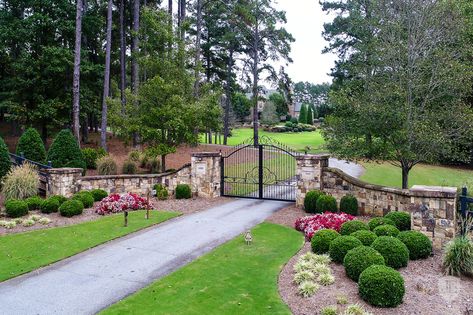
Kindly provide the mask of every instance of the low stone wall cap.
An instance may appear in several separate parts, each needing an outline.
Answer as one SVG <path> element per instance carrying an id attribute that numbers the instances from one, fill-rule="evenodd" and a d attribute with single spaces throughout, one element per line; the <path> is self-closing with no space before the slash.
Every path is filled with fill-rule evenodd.
<path id="1" fill-rule="evenodd" d="M 457 188 L 455 187 L 432 186 L 419 185 L 415 185 L 409 190 L 414 191 L 433 192 L 443 193 L 456 194 L 457 192 Z"/>
<path id="2" fill-rule="evenodd" d="M 296 159 L 304 160 L 306 159 L 315 160 L 326 159 L 330 158 L 330 155 L 328 154 L 300 154 L 302 155 L 298 155 L 297 154 Z"/>
<path id="3" fill-rule="evenodd" d="M 84 170 L 81 168 L 50 168 L 48 169 L 44 169 L 48 171 L 46 172 L 53 173 L 72 173 L 81 172 Z"/>

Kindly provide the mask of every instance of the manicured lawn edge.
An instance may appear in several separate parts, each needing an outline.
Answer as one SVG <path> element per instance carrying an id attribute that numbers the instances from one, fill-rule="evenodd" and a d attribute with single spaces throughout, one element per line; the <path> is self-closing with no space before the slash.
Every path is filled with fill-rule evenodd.
<path id="1" fill-rule="evenodd" d="M 27 232 L 5 235 L 0 237 L 0 282 L 4 281 L 52 264 L 103 244 L 156 225 L 177 217 L 182 214 L 176 212 L 150 211 L 150 220 L 145 220 L 145 210 L 129 212 L 127 227 L 123 227 L 123 214 L 119 214 L 108 216 L 92 221 L 61 227 L 55 227 Z"/>
<path id="2" fill-rule="evenodd" d="M 293 229 L 279 225 L 268 223 L 262 223 L 252 230 L 254 241 L 252 245 L 246 245 L 241 235 L 217 248 L 167 276 L 142 289 L 104 310 L 99 314 L 242 314 L 290 314 L 289 308 L 281 299 L 278 288 L 278 277 L 283 267 L 300 249 L 304 243 L 303 235 Z"/>

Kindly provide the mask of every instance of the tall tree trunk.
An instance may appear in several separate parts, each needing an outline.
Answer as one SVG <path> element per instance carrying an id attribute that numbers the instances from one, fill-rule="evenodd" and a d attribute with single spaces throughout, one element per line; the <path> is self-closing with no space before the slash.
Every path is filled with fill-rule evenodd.
<path id="1" fill-rule="evenodd" d="M 201 40 L 202 18 L 202 0 L 197 0 L 197 20 L 196 39 L 195 64 L 195 72 L 194 93 L 194 97 L 198 97 L 200 93 L 200 70 Z"/>
<path id="2" fill-rule="evenodd" d="M 112 0 L 108 0 L 107 19 L 106 51 L 105 64 L 104 80 L 103 91 L 102 110 L 101 131 L 101 147 L 105 150 L 107 150 L 107 146 L 106 142 L 107 138 L 106 136 L 107 128 L 107 117 L 108 113 L 107 102 L 107 98 L 109 97 L 110 89 L 110 65 L 111 53 L 112 19 Z"/>
<path id="3" fill-rule="evenodd" d="M 124 13 L 124 9 L 125 5 L 124 0 L 120 0 L 120 9 L 119 7 L 120 13 L 119 19 L 120 27 L 120 82 L 121 104 L 121 111 L 123 115 L 125 113 L 126 99 L 125 93 L 126 85 L 126 47 L 125 32 Z"/>
<path id="4" fill-rule="evenodd" d="M 402 178 L 402 189 L 409 189 L 408 182 L 409 173 L 412 167 L 408 162 L 402 161 L 401 160 Z"/>
<path id="5" fill-rule="evenodd" d="M 133 83 L 132 88 L 136 98 L 138 94 L 139 84 L 139 71 L 137 57 L 138 59 L 139 40 L 138 36 L 139 28 L 140 1 L 141 0 L 133 0 L 133 25 L 132 29 L 133 29 L 132 49 L 132 81 Z M 133 135 L 133 146 L 137 147 L 139 143 L 139 135 L 135 132 Z M 135 106 L 138 107 L 138 103 L 135 99 Z"/>
<path id="6" fill-rule="evenodd" d="M 88 121 L 87 117 L 83 119 L 83 123 L 81 127 L 82 127 L 82 142 L 84 143 L 88 143 L 89 132 L 87 131 L 89 130 L 88 125 Z"/>
<path id="7" fill-rule="evenodd" d="M 172 21 L 173 9 L 173 0 L 168 0 L 168 12 L 171 17 L 171 21 Z"/>
<path id="8" fill-rule="evenodd" d="M 161 171 L 164 172 L 165 172 L 166 168 L 166 155 L 161 155 Z"/>
<path id="9" fill-rule="evenodd" d="M 83 7 L 82 0 L 77 0 L 76 5 L 76 18 L 75 41 L 74 66 L 73 77 L 73 100 L 72 109 L 73 131 L 74 135 L 79 143 L 80 145 L 80 79 L 80 70 L 81 54 L 82 16 L 82 11 Z"/>
<path id="10" fill-rule="evenodd" d="M 225 90 L 226 94 L 224 118 L 224 135 L 223 133 L 224 138 L 223 143 L 224 141 L 224 145 L 227 145 L 227 140 L 229 135 L 230 119 L 230 109 L 232 102 L 232 95 L 231 91 L 232 81 L 233 54 L 233 50 L 234 49 L 230 48 L 229 53 L 229 55 L 227 63 L 227 74 L 226 85 Z"/>

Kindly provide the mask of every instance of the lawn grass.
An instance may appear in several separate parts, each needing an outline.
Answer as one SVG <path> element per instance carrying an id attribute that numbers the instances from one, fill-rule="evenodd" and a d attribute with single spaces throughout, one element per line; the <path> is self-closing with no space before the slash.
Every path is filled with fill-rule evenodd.
<path id="1" fill-rule="evenodd" d="M 261 130 L 259 132 L 260 136 L 267 136 L 279 142 L 280 143 L 284 144 L 297 151 L 304 152 L 306 145 L 311 147 L 310 153 L 316 153 L 325 152 L 321 146 L 324 144 L 324 140 L 320 132 L 321 131 L 309 132 L 300 132 L 296 133 L 294 132 L 280 133 L 268 132 Z M 228 145 L 235 146 L 240 144 L 246 140 L 253 137 L 253 129 L 247 128 L 232 129 L 232 136 L 228 138 Z M 201 137 L 202 142 L 204 137 Z"/>
<path id="2" fill-rule="evenodd" d="M 253 230 L 254 243 L 249 246 L 245 244 L 242 235 L 238 237 L 173 273 L 104 310 L 101 314 L 223 314 L 227 315 L 236 314 L 290 314 L 290 310 L 279 297 L 277 284 L 279 272 L 283 266 L 300 248 L 303 244 L 303 238 L 302 234 L 290 228 L 268 223 L 262 223 Z"/>
<path id="3" fill-rule="evenodd" d="M 409 174 L 409 186 L 417 185 L 446 186 L 461 187 L 466 184 L 468 186 L 473 188 L 473 170 L 423 164 L 419 164 L 414 167 Z M 366 170 L 360 179 L 370 183 L 394 187 L 402 187 L 402 178 L 401 169 L 388 163 L 379 163 L 371 162 L 369 163 L 362 163 Z"/>
<path id="4" fill-rule="evenodd" d="M 47 229 L 15 234 L 6 235 L 0 237 L 0 282 L 8 279 L 31 271 L 71 256 L 111 240 L 176 217 L 180 213 L 174 212 L 150 211 L 150 220 L 145 220 L 145 211 L 129 212 L 127 228 L 123 226 L 123 214 L 107 216 L 94 221 L 86 222 L 75 225 Z"/>

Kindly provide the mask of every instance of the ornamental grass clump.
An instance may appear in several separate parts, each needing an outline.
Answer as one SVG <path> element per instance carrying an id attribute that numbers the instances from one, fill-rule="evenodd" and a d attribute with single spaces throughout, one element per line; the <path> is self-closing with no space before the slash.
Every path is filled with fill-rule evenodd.
<path id="1" fill-rule="evenodd" d="M 36 223 L 35 221 L 31 219 L 26 219 L 28 220 L 24 220 L 22 223 L 22 224 L 24 227 L 28 227 L 32 226 Z"/>
<path id="2" fill-rule="evenodd" d="M 301 283 L 306 281 L 315 280 L 315 274 L 312 272 L 308 270 L 303 270 L 295 274 L 294 278 L 294 282 L 297 284 L 301 284 Z"/>
<path id="3" fill-rule="evenodd" d="M 363 230 L 359 230 L 357 231 L 352 233 L 349 235 L 355 237 L 361 241 L 364 246 L 370 246 L 378 236 L 373 232 L 371 231 Z"/>
<path id="4" fill-rule="evenodd" d="M 351 279 L 356 282 L 358 282 L 359 277 L 362 272 L 367 268 L 373 265 L 385 265 L 384 257 L 378 252 L 374 249 L 370 247 L 366 246 L 360 246 L 348 251 L 345 257 L 343 264 L 345 268 L 346 275 Z"/>
<path id="5" fill-rule="evenodd" d="M 326 286 L 332 284 L 335 280 L 328 265 L 330 263 L 330 259 L 325 255 L 317 255 L 309 252 L 301 256 L 296 263 L 293 268 L 295 272 L 294 279 L 293 279 L 296 284 L 299 284 L 300 289 L 304 284 L 309 287 L 314 287 L 316 288 L 315 292 L 322 285 Z M 298 292 L 304 296 L 309 296 L 313 294 L 307 295 L 302 294 L 302 290 Z"/>
<path id="6" fill-rule="evenodd" d="M 329 273 L 321 273 L 317 278 L 317 282 L 323 286 L 327 286 L 333 284 L 335 281 L 335 279 L 333 275 Z"/>
<path id="7" fill-rule="evenodd" d="M 397 238 L 390 236 L 380 236 L 372 243 L 371 247 L 380 253 L 384 257 L 386 265 L 395 269 L 398 269 L 407 266 L 409 258 L 409 253 L 408 249 L 404 243 L 403 243 Z"/>
<path id="8" fill-rule="evenodd" d="M 356 238 L 352 236 L 340 236 L 331 242 L 329 249 L 329 254 L 333 261 L 339 263 L 343 263 L 344 258 L 348 251 L 352 249 L 362 245 L 361 241 Z"/>
<path id="9" fill-rule="evenodd" d="M 113 157 L 109 155 L 105 156 L 104 156 L 97 160 L 97 170 L 99 175 L 116 175 L 117 173 L 117 165 Z"/>
<path id="10" fill-rule="evenodd" d="M 51 223 L 51 220 L 48 218 L 44 217 L 40 219 L 39 218 L 38 223 L 43 225 L 47 225 Z"/>
<path id="11" fill-rule="evenodd" d="M 396 237 L 400 233 L 399 229 L 394 226 L 387 224 L 386 225 L 382 225 L 375 228 L 373 231 L 377 236 L 391 236 Z"/>
<path id="12" fill-rule="evenodd" d="M 337 315 L 338 313 L 337 306 L 327 306 L 323 308 L 322 308 L 320 312 L 320 315 Z"/>
<path id="13" fill-rule="evenodd" d="M 3 181 L 2 192 L 4 196 L 5 200 L 15 199 L 22 200 L 37 195 L 40 181 L 37 169 L 35 166 L 26 162 L 21 165 L 13 167 L 4 178 Z"/>
<path id="14" fill-rule="evenodd" d="M 123 165 L 122 168 L 122 173 L 130 175 L 138 173 L 137 172 L 137 168 L 136 163 L 130 160 L 125 160 Z"/>
<path id="15" fill-rule="evenodd" d="M 352 234 L 352 233 L 360 230 L 364 230 L 368 231 L 369 229 L 368 225 L 361 221 L 357 220 L 351 220 L 353 221 L 346 222 L 341 226 L 340 233 L 342 235 L 348 235 Z"/>
<path id="16" fill-rule="evenodd" d="M 432 252 L 432 242 L 427 236 L 420 232 L 416 231 L 403 231 L 398 234 L 397 237 L 399 240 L 405 244 L 409 251 L 409 259 L 414 260 L 420 259 L 424 259 L 430 256 Z"/>
<path id="17" fill-rule="evenodd" d="M 390 267 L 377 265 L 373 265 L 364 270 L 360 275 L 358 284 L 360 297 L 371 305 L 379 307 L 395 307 L 402 303 L 405 292 L 404 280 L 399 272 Z"/>
<path id="18" fill-rule="evenodd" d="M 305 281 L 301 283 L 298 288 L 299 292 L 300 295 L 304 297 L 309 297 L 313 295 L 319 290 L 320 287 L 321 286 L 316 283 L 312 281 Z"/>
<path id="19" fill-rule="evenodd" d="M 443 262 L 443 267 L 447 275 L 455 276 L 459 276 L 463 275 L 468 276 L 473 276 L 473 241 L 465 236 L 459 236 L 448 242 L 446 246 L 444 251 Z"/>
<path id="20" fill-rule="evenodd" d="M 361 305 L 357 304 L 352 304 L 347 306 L 343 314 L 344 315 L 373 315 L 373 314 L 366 311 L 365 310 Z"/>
<path id="21" fill-rule="evenodd" d="M 391 220 L 395 223 L 395 226 L 401 231 L 406 231 L 411 229 L 411 216 L 408 212 L 396 211 L 395 212 L 391 212 L 385 215 L 384 217 Z"/>

